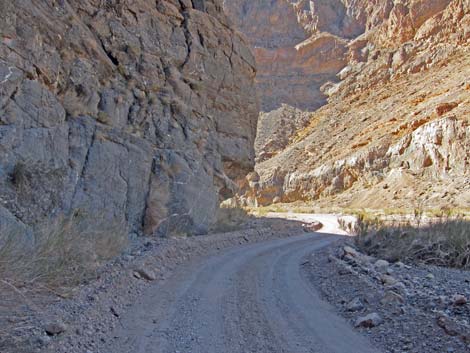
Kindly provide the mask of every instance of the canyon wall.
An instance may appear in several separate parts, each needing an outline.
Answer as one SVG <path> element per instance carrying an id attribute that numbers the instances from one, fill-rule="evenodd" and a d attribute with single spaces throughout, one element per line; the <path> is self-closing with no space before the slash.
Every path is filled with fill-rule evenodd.
<path id="1" fill-rule="evenodd" d="M 224 7 L 238 29 L 245 34 L 253 48 L 258 66 L 257 82 L 263 111 L 267 112 L 277 109 L 283 104 L 306 110 L 315 110 L 326 103 L 332 83 L 337 83 L 343 78 L 336 75 L 347 66 L 350 73 L 349 63 L 367 62 L 370 53 L 381 56 L 377 49 L 381 48 L 387 50 L 398 47 L 407 42 L 411 45 L 396 55 L 394 65 L 415 49 L 416 42 L 425 41 L 438 32 L 444 32 L 455 29 L 453 19 L 449 25 L 441 18 L 443 10 L 453 7 L 451 16 L 460 16 L 461 6 L 467 6 L 467 0 L 457 2 L 449 0 L 407 0 L 396 2 L 389 0 L 262 0 L 254 2 L 247 0 L 224 1 Z M 381 71 L 375 80 L 380 80 L 388 75 Z M 453 34 L 465 36 L 468 29 L 461 26 L 463 32 Z M 331 86 L 321 88 L 329 82 Z M 383 60 L 393 60 L 385 56 Z"/>
<path id="2" fill-rule="evenodd" d="M 72 210 L 107 219 L 127 222 L 132 229 L 150 234 L 206 233 L 214 221 L 220 201 L 234 193 L 237 181 L 253 169 L 254 162 L 253 146 L 258 113 L 258 105 L 254 86 L 255 60 L 245 41 L 231 27 L 218 0 L 127 0 L 123 1 L 75 0 L 14 1 L 0 0 L 0 214 L 1 226 L 27 227 Z"/>
<path id="3" fill-rule="evenodd" d="M 257 150 L 256 172 L 249 175 L 242 185 L 245 191 L 242 203 L 252 205 L 267 205 L 275 202 L 314 201 L 320 205 L 330 206 L 391 208 L 436 207 L 468 207 L 470 203 L 470 139 L 470 0 L 405 0 L 401 1 L 381 0 L 294 1 L 284 0 L 284 6 L 290 5 L 298 21 L 289 20 L 297 38 L 298 25 L 303 28 L 305 39 L 294 47 L 299 56 L 303 49 L 322 62 L 343 62 L 330 72 L 334 79 L 325 79 L 319 90 L 329 98 L 322 107 L 311 113 L 303 113 L 292 107 L 281 105 L 285 100 L 276 101 L 281 108 L 260 116 Z M 340 38 L 344 55 L 339 59 L 326 51 L 308 51 L 307 43 L 323 36 Z M 260 70 L 282 80 L 282 74 L 273 69 L 273 62 L 266 64 L 258 49 L 256 56 L 259 61 Z M 264 12 L 272 17 L 278 6 L 279 1 L 272 6 L 265 2 Z M 263 82 L 258 82 L 261 97 L 271 95 L 271 90 L 263 91 Z M 324 66 L 315 64 L 308 70 L 315 71 Z M 286 65 L 295 65 L 295 60 L 289 60 Z M 234 21 L 243 30 L 245 25 Z"/>
<path id="4" fill-rule="evenodd" d="M 336 81 L 336 74 L 346 65 L 345 54 L 347 50 L 345 40 L 337 35 L 326 32 L 316 32 L 312 36 L 312 31 L 306 30 L 298 17 L 297 9 L 287 0 L 260 0 L 256 1 L 244 0 L 237 0 L 231 1 L 225 0 L 224 5 L 228 15 L 233 21 L 236 27 L 243 32 L 252 46 L 257 61 L 258 71 L 256 80 L 261 103 L 262 110 L 266 112 L 277 109 L 284 103 L 302 109 L 315 109 L 326 103 L 326 95 L 320 91 L 320 87 L 327 81 Z"/>

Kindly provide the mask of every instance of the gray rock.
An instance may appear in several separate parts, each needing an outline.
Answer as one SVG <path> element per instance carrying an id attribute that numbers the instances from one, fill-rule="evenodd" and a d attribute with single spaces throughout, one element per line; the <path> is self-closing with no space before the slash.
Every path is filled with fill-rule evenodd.
<path id="1" fill-rule="evenodd" d="M 349 302 L 346 306 L 346 308 L 347 310 L 352 312 L 359 311 L 363 309 L 364 309 L 364 305 L 361 299 L 359 298 L 355 298 Z"/>
<path id="2" fill-rule="evenodd" d="M 355 325 L 357 327 L 373 328 L 383 323 L 383 320 L 379 314 L 375 313 L 372 313 L 368 315 L 363 317 L 360 317 L 356 320 Z"/>
<path id="3" fill-rule="evenodd" d="M 349 254 L 345 254 L 347 255 L 344 255 L 343 260 L 349 263 L 354 263 L 356 262 L 356 258 L 353 256 Z"/>
<path id="4" fill-rule="evenodd" d="M 37 339 L 38 344 L 41 346 L 47 346 L 51 341 L 51 337 L 47 336 L 39 336 Z"/>
<path id="5" fill-rule="evenodd" d="M 136 269 L 135 273 L 137 274 L 139 278 L 142 278 L 146 280 L 153 281 L 157 279 L 157 277 L 155 271 L 144 266 L 137 269 Z"/>
<path id="6" fill-rule="evenodd" d="M 360 256 L 360 253 L 356 250 L 353 248 L 349 246 L 344 246 L 343 248 L 343 252 L 344 252 L 343 256 L 350 256 L 356 258 Z"/>
<path id="7" fill-rule="evenodd" d="M 67 330 L 67 326 L 61 321 L 52 321 L 45 324 L 44 327 L 45 332 L 49 335 L 58 335 L 66 331 Z"/>
<path id="8" fill-rule="evenodd" d="M 339 274 L 343 276 L 344 275 L 349 275 L 354 273 L 354 271 L 350 266 L 346 265 L 345 266 L 341 266 L 338 271 Z"/>
<path id="9" fill-rule="evenodd" d="M 453 320 L 446 316 L 442 315 L 440 315 L 437 319 L 437 325 L 442 328 L 445 332 L 447 334 L 450 336 L 456 336 L 460 334 L 461 330 L 457 323 L 456 324 Z"/>
<path id="10" fill-rule="evenodd" d="M 138 0 L 128 4 L 110 4 L 108 11 L 101 11 L 98 3 L 72 2 L 60 5 L 56 1 L 36 3 L 27 0 L 0 13 L 0 19 L 13 43 L 0 49 L 0 199 L 0 214 L 9 214 L 12 224 L 30 227 L 54 215 L 78 209 L 90 215 L 119 222 L 128 222 L 131 229 L 153 235 L 205 234 L 215 221 L 220 201 L 234 194 L 236 183 L 254 168 L 254 140 L 259 109 L 254 85 L 255 61 L 244 39 L 233 28 L 216 0 L 207 0 L 205 8 L 194 12 L 192 3 L 187 1 L 168 6 L 153 6 L 149 12 L 146 0 Z M 125 14 L 130 11 L 143 14 L 144 18 L 137 23 L 129 22 Z M 21 19 L 21 26 L 12 25 L 13 19 Z M 48 17 L 48 25 L 35 19 Z"/>
<path id="11" fill-rule="evenodd" d="M 375 268 L 379 271 L 381 272 L 385 272 L 388 268 L 390 264 L 389 263 L 388 261 L 384 260 L 377 260 L 374 264 Z"/>
<path id="12" fill-rule="evenodd" d="M 395 277 L 385 274 L 380 277 L 382 284 L 384 284 L 386 286 L 393 286 L 397 284 L 398 282 L 398 281 Z"/>
<path id="13" fill-rule="evenodd" d="M 468 301 L 466 297 L 462 295 L 456 295 L 452 297 L 453 305 L 459 306 L 467 304 Z"/>
<path id="14" fill-rule="evenodd" d="M 405 301 L 404 297 L 397 293 L 393 291 L 387 291 L 384 295 L 380 302 L 382 305 L 393 304 L 400 304 L 405 302 Z"/>
<path id="15" fill-rule="evenodd" d="M 436 301 L 441 304 L 448 304 L 450 302 L 448 297 L 444 296 L 445 295 L 441 295 L 436 298 Z"/>
<path id="16" fill-rule="evenodd" d="M 397 262 L 393 265 L 401 269 L 406 268 L 406 265 L 402 262 L 398 261 L 400 262 Z"/>

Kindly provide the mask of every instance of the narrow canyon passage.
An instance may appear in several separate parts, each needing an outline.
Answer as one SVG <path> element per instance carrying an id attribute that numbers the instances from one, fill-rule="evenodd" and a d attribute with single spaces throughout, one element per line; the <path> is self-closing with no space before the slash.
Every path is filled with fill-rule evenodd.
<path id="1" fill-rule="evenodd" d="M 0 353 L 380 353 L 470 353 L 470 0 L 0 0 Z"/>

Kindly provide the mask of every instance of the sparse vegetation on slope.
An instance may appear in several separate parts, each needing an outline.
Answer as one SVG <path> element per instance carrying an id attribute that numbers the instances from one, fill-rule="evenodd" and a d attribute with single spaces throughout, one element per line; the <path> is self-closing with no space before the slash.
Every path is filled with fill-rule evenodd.
<path id="1" fill-rule="evenodd" d="M 243 229 L 249 227 L 249 223 L 253 218 L 249 215 L 247 211 L 242 208 L 236 207 L 221 207 L 218 211 L 217 215 L 217 219 L 216 223 L 212 229 L 212 232 L 216 233 L 220 233 L 231 232 Z"/>
<path id="2" fill-rule="evenodd" d="M 362 221 L 359 228 L 361 232 L 356 239 L 356 244 L 366 252 L 375 256 L 392 262 L 401 261 L 466 269 L 470 269 L 470 221 L 460 217 L 454 218 L 447 216 L 438 218 L 426 225 L 422 224 L 421 214 L 418 214 L 413 226 L 411 223 L 405 224 L 386 225 L 378 221 Z"/>
<path id="3" fill-rule="evenodd" d="M 27 244 L 17 239 L 23 239 L 14 231 L 2 238 L 0 245 L 0 278 L 3 282 L 8 281 L 12 284 L 24 284 L 28 285 L 39 284 L 53 288 L 58 288 L 72 286 L 87 278 L 92 270 L 96 269 L 99 264 L 119 254 L 126 247 L 128 234 L 126 225 L 114 221 L 96 220 L 90 222 L 89 217 L 76 214 L 70 217 L 62 217 L 55 221 L 41 225 L 33 235 L 32 244 Z"/>
<path id="4" fill-rule="evenodd" d="M 31 311 L 41 311 L 46 303 L 54 297 L 68 297 L 77 286 L 96 277 L 97 268 L 106 261 L 117 256 L 126 247 L 128 239 L 128 231 L 126 225 L 113 220 L 97 219 L 91 220 L 83 215 L 75 214 L 69 217 L 62 217 L 55 221 L 39 226 L 33 234 L 31 243 L 26 243 L 18 231 L 11 231 L 0 238 L 0 328 L 10 327 L 15 324 L 6 320 L 20 321 L 29 317 Z"/>

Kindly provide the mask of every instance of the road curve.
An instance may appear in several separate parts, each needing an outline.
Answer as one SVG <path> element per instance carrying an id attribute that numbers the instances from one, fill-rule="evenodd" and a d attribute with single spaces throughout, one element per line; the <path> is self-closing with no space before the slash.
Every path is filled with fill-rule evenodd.
<path id="1" fill-rule="evenodd" d="M 156 284 L 122 317 L 121 327 L 114 332 L 114 341 L 105 353 L 276 353 L 379 353 L 367 340 L 352 329 L 349 324 L 335 314 L 330 306 L 321 300 L 309 281 L 302 274 L 301 267 L 310 253 L 329 244 L 338 237 L 331 235 L 313 233 L 290 238 L 237 247 L 215 256 L 184 266 L 168 280 Z"/>
<path id="2" fill-rule="evenodd" d="M 338 215 L 332 214 L 317 214 L 295 213 L 291 212 L 277 213 L 268 213 L 265 217 L 274 218 L 278 218 L 303 222 L 307 223 L 314 222 L 319 222 L 322 224 L 322 228 L 317 232 L 322 233 L 342 235 L 348 235 L 348 233 L 340 228 L 338 220 Z"/>

